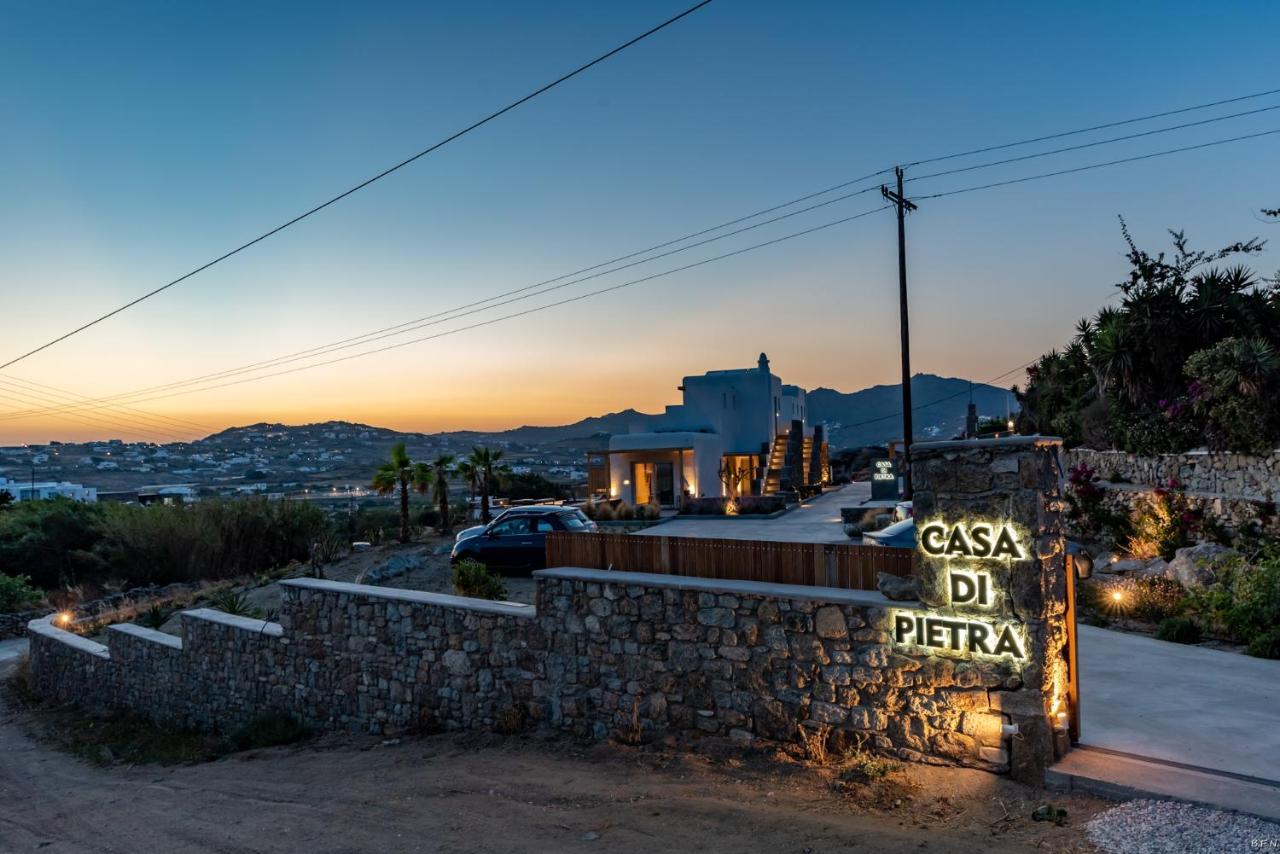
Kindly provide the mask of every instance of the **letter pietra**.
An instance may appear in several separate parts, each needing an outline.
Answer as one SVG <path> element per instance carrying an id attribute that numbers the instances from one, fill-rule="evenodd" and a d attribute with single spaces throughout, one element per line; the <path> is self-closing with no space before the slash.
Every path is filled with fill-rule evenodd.
<path id="1" fill-rule="evenodd" d="M 1024 642 L 1015 622 L 997 622 L 966 617 L 900 611 L 894 613 L 892 637 L 895 643 L 970 655 L 1008 656 L 1021 661 L 1026 659 Z M 955 559 L 968 563 L 986 560 L 1024 560 L 1026 555 L 1013 526 L 1007 523 L 978 522 L 949 524 L 936 520 L 923 525 L 919 532 L 919 545 L 923 552 L 932 557 Z M 974 567 L 961 570 L 948 569 L 948 588 L 952 605 L 991 607 L 995 599 L 989 574 Z"/>

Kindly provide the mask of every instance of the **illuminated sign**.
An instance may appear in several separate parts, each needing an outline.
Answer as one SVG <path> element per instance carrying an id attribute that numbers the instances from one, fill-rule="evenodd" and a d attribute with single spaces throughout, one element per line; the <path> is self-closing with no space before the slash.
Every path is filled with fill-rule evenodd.
<path id="1" fill-rule="evenodd" d="M 897 481 L 897 474 L 895 470 L 893 461 L 888 459 L 874 460 L 873 466 L 872 481 Z"/>
<path id="2" fill-rule="evenodd" d="M 898 474 L 895 461 L 891 459 L 877 459 L 872 462 L 871 489 L 871 498 L 875 501 L 897 500 L 898 496 Z"/>
<path id="3" fill-rule="evenodd" d="M 1021 561 L 1025 556 L 1011 525 L 1005 524 L 979 523 L 947 525 L 940 521 L 933 521 L 923 526 L 920 531 L 920 547 L 927 554 L 934 557 L 943 557 L 989 559 L 1009 558 Z"/>
<path id="4" fill-rule="evenodd" d="M 893 618 L 893 639 L 895 643 L 962 653 L 996 656 L 1007 655 L 1020 660 L 1026 660 L 1025 646 L 1013 624 L 999 625 L 986 621 L 956 617 L 921 614 L 917 612 L 896 612 Z"/>
<path id="5" fill-rule="evenodd" d="M 990 575 L 984 572 L 978 572 L 966 573 L 953 570 L 949 572 L 948 582 L 951 604 L 972 605 L 982 607 L 990 607 L 993 603 L 993 587 Z"/>

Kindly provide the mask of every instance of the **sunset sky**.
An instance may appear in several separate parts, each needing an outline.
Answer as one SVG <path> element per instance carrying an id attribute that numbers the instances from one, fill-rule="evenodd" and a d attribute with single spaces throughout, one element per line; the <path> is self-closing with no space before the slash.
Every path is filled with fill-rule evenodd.
<path id="1" fill-rule="evenodd" d="M 1278 3 L 884 4 L 718 0 L 668 30 L 297 226 L 130 310 L 0 373 L 0 445 L 54 439 L 194 437 L 235 423 L 347 419 L 414 431 L 559 423 L 629 407 L 652 411 L 677 400 L 681 375 L 751 365 L 764 349 L 784 382 L 849 390 L 898 381 L 896 235 L 891 211 L 588 300 L 327 367 L 130 405 L 183 421 L 141 429 L 105 410 L 14 419 L 11 413 L 48 405 L 54 392 L 15 385 L 19 379 L 90 397 L 111 396 L 232 369 L 444 311 L 617 257 L 902 162 L 1273 89 Z M 447 4 L 9 3 L 0 12 L 0 363 L 176 277 L 383 169 L 688 6 L 690 2 L 607 3 L 555 1 Z M 926 202 L 908 223 L 914 369 L 985 381 L 1067 340 L 1078 317 L 1096 312 L 1126 272 L 1118 214 L 1147 248 L 1167 248 L 1166 228 L 1185 228 L 1200 247 L 1280 232 L 1256 213 L 1280 203 L 1280 135 L 1132 164 Z M 645 276 L 879 206 L 874 192 L 794 218 L 558 291 L 370 345 L 437 333 Z M 1280 127 L 1280 111 L 907 186 L 920 195 Z M 948 164 L 958 166 L 1280 103 L 1278 96 Z M 1280 266 L 1274 249 L 1255 261 L 1268 274 Z"/>

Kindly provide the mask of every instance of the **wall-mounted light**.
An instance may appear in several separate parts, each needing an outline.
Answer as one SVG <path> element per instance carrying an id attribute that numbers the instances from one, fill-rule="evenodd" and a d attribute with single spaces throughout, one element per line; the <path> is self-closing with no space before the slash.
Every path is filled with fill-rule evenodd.
<path id="1" fill-rule="evenodd" d="M 65 628 L 72 624 L 74 617 L 71 611 L 62 611 L 57 614 L 54 620 L 55 624 L 60 627 Z"/>

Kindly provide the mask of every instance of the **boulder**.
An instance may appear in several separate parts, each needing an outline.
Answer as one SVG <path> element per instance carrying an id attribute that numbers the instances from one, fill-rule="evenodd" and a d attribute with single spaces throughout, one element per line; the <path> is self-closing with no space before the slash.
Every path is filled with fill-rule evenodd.
<path id="1" fill-rule="evenodd" d="M 1169 563 L 1165 573 L 1166 577 L 1174 579 L 1185 587 L 1192 588 L 1201 587 L 1215 580 L 1218 568 L 1237 553 L 1232 550 L 1215 543 L 1201 543 L 1194 546 L 1178 549 L 1173 560 Z"/>
<path id="2" fill-rule="evenodd" d="M 901 577 L 880 571 L 877 575 L 877 588 L 886 598 L 896 601 L 917 600 L 919 596 L 918 580 L 915 576 Z"/>
<path id="3" fill-rule="evenodd" d="M 1141 569 L 1135 571 L 1134 574 L 1138 576 L 1145 577 L 1166 576 L 1169 564 L 1162 558 L 1156 558 L 1146 562 Z"/>
<path id="4" fill-rule="evenodd" d="M 1136 574 L 1145 569 L 1146 561 L 1138 559 L 1127 559 L 1114 562 L 1107 567 L 1099 570 L 1102 572 L 1119 575 L 1127 575 Z"/>

